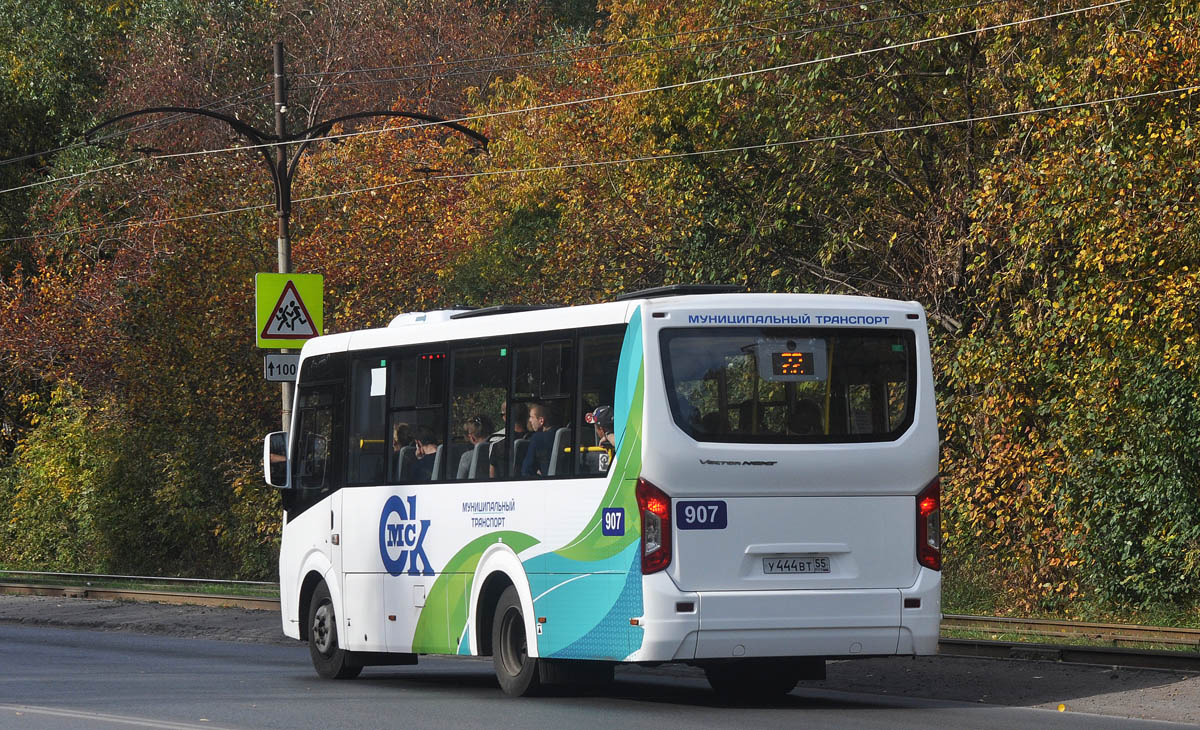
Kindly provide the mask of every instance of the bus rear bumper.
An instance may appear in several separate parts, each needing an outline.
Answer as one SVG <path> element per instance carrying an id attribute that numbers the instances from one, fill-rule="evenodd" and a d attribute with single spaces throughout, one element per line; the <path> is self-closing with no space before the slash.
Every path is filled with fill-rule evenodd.
<path id="1" fill-rule="evenodd" d="M 922 569 L 916 583 L 908 589 L 811 590 L 781 591 L 709 591 L 693 593 L 679 591 L 667 575 L 659 574 L 644 577 L 646 615 L 641 621 L 645 637 L 641 648 L 627 659 L 631 661 L 679 661 L 763 657 L 808 656 L 838 657 L 936 654 L 940 623 L 940 573 Z M 691 603 L 694 612 L 680 611 Z"/>

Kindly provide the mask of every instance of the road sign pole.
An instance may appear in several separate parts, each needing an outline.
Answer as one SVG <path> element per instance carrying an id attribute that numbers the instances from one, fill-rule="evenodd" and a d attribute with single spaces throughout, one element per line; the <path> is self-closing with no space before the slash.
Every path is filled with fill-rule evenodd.
<path id="1" fill-rule="evenodd" d="M 290 432 L 293 400 L 293 383 L 284 381 L 281 385 L 282 411 L 282 430 Z M 288 239 L 281 236 L 278 242 L 279 250 L 279 259 L 280 273 L 290 273 L 290 243 Z M 280 349 L 280 354 L 289 354 L 289 349 Z"/>
<path id="2" fill-rule="evenodd" d="M 289 173 L 287 161 L 287 145 L 282 141 L 287 139 L 286 121 L 287 105 L 287 82 L 284 73 L 283 42 L 276 41 L 273 48 L 274 84 L 276 133 L 281 142 L 276 148 L 277 177 L 278 181 L 277 192 L 279 199 L 277 203 L 278 231 L 277 245 L 278 253 L 278 272 L 282 274 L 292 273 L 291 262 L 289 222 L 291 177 Z M 285 381 L 281 386 L 282 410 L 282 427 L 284 431 L 290 431 L 293 400 L 293 384 Z M 287 354 L 288 350 L 282 348 L 281 353 Z"/>

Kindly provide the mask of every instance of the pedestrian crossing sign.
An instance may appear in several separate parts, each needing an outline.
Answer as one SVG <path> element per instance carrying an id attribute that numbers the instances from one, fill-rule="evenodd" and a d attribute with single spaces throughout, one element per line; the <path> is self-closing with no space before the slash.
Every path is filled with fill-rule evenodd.
<path id="1" fill-rule="evenodd" d="M 320 335 L 323 327 L 323 276 L 316 274 L 280 274 L 260 273 L 255 276 L 256 304 L 256 345 L 261 348 L 301 348 L 306 340 Z"/>

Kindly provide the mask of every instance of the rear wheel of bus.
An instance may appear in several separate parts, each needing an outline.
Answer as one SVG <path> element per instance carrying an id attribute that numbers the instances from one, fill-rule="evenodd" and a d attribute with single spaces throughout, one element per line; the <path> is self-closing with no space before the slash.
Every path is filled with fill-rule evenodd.
<path id="1" fill-rule="evenodd" d="M 512 696 L 522 696 L 535 693 L 540 687 L 538 660 L 528 655 L 528 644 L 523 613 L 516 587 L 508 586 L 498 600 L 494 617 L 492 636 L 492 650 L 494 667 L 500 686 L 505 693 Z"/>

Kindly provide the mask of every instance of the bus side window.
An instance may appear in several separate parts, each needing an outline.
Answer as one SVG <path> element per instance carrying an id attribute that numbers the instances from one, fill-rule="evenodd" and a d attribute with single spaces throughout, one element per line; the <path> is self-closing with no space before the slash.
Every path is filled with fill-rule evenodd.
<path id="1" fill-rule="evenodd" d="M 388 359 L 390 396 L 387 422 L 388 446 L 385 459 L 389 480 L 394 483 L 413 481 L 440 481 L 445 479 L 447 458 L 438 459 L 438 448 L 444 445 L 446 428 L 444 407 L 446 384 L 446 353 L 439 345 L 395 354 Z"/>
<path id="2" fill-rule="evenodd" d="M 306 385 L 302 379 L 297 395 L 296 436 L 292 441 L 294 452 L 292 462 L 292 489 L 284 491 L 284 506 L 289 520 L 300 514 L 323 497 L 341 486 L 342 480 L 340 451 L 344 446 L 344 421 L 342 405 L 343 386 L 335 384 Z"/>
<path id="3" fill-rule="evenodd" d="M 302 390 L 298 399 L 299 407 L 297 449 L 294 471 L 294 482 L 297 488 L 305 490 L 324 489 L 332 486 L 333 437 L 334 425 L 334 415 L 333 388 L 326 387 Z"/>
<path id="4" fill-rule="evenodd" d="M 489 479 L 491 471 L 491 445 L 504 436 L 504 419 L 509 363 L 509 349 L 504 342 L 490 342 L 485 345 L 457 349 L 452 352 L 451 377 L 452 387 L 449 462 L 449 478 L 461 480 Z"/>
<path id="5" fill-rule="evenodd" d="M 515 347 L 511 399 L 528 407 L 527 433 L 517 437 L 513 444 L 520 449 L 520 439 L 528 439 L 524 458 L 514 452 L 513 475 L 528 478 L 570 476 L 574 471 L 574 461 L 560 458 L 572 449 L 573 433 L 559 440 L 561 451 L 552 454 L 558 429 L 570 426 L 575 379 L 574 341 L 560 333 L 549 333 L 536 340 Z"/>
<path id="6" fill-rule="evenodd" d="M 353 484 L 377 484 L 383 481 L 385 469 L 385 453 L 390 452 L 385 430 L 387 370 L 386 359 L 373 358 L 354 362 L 352 367 L 349 454 L 347 465 L 347 482 Z"/>
<path id="7" fill-rule="evenodd" d="M 576 432 L 575 460 L 577 473 L 582 476 L 604 474 L 612 460 L 607 449 L 601 443 L 596 425 L 587 423 L 587 416 L 601 406 L 614 406 L 616 378 L 624 334 L 607 333 L 595 335 L 584 334 L 579 338 L 580 368 L 577 411 L 572 420 L 577 427 Z"/>

